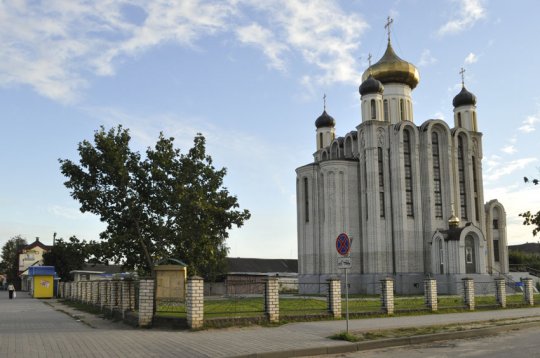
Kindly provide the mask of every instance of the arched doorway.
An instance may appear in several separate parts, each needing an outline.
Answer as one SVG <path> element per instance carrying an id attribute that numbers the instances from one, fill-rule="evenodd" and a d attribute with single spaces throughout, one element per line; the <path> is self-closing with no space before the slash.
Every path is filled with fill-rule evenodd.
<path id="1" fill-rule="evenodd" d="M 470 235 L 467 235 L 465 239 L 465 263 L 466 273 L 469 274 L 476 273 L 476 257 L 475 242 L 474 238 Z"/>

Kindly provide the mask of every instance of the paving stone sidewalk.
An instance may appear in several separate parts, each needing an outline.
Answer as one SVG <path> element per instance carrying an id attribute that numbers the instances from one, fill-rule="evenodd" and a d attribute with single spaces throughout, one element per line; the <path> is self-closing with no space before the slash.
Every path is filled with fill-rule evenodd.
<path id="1" fill-rule="evenodd" d="M 276 327 L 250 327 L 206 330 L 200 331 L 170 331 L 154 329 L 134 329 L 125 325 L 109 321 L 87 313 L 75 311 L 56 300 L 40 300 L 28 298 L 26 294 L 21 292 L 15 300 L 7 300 L 7 292 L 0 290 L 0 357 L 194 357 L 285 356 L 317 354 L 330 350 L 337 352 L 351 343 L 331 340 L 326 337 L 345 329 L 345 321 L 329 321 L 294 323 Z M 351 331 L 359 331 L 450 323 L 481 321 L 496 319 L 530 317 L 540 317 L 540 308 L 527 308 L 465 313 L 361 319 L 351 320 L 349 326 Z"/>

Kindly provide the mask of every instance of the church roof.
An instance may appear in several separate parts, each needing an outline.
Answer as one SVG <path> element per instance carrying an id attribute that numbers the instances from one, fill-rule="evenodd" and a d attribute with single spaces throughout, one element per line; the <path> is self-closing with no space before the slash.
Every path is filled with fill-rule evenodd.
<path id="1" fill-rule="evenodd" d="M 384 90 L 384 87 L 380 81 L 376 79 L 370 74 L 368 78 L 364 81 L 362 83 L 359 88 L 359 91 L 362 96 L 369 94 L 375 94 L 377 93 L 382 94 Z"/>
<path id="2" fill-rule="evenodd" d="M 327 113 L 325 109 L 322 114 L 316 119 L 315 124 L 316 128 L 329 127 L 334 127 L 336 123 L 334 118 Z"/>
<path id="3" fill-rule="evenodd" d="M 415 66 L 406 61 L 401 59 L 395 52 L 392 47 L 390 40 L 389 39 L 386 51 L 379 61 L 368 68 L 364 73 L 362 77 L 363 81 L 367 80 L 370 75 L 384 84 L 391 83 L 402 83 L 407 85 L 413 90 L 419 82 L 419 73 Z"/>
<path id="4" fill-rule="evenodd" d="M 475 95 L 467 90 L 463 84 L 462 90 L 454 97 L 453 102 L 453 107 L 457 107 L 465 105 L 476 105 L 477 100 Z"/>

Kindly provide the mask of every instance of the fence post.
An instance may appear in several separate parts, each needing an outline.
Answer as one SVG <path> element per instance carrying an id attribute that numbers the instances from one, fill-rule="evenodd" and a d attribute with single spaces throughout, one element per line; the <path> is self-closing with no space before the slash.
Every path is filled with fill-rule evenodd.
<path id="1" fill-rule="evenodd" d="M 392 315 L 394 312 L 394 279 L 389 277 L 382 280 L 380 280 L 381 284 L 381 298 L 382 310 L 389 315 Z"/>
<path id="2" fill-rule="evenodd" d="M 116 304 L 116 281 L 112 280 L 110 281 L 109 282 L 109 299 L 108 301 L 111 312 L 113 312 Z"/>
<path id="3" fill-rule="evenodd" d="M 92 295 L 92 282 L 90 281 L 86 281 L 85 284 L 85 290 L 86 294 L 85 297 L 85 301 L 88 305 L 89 304 L 91 303 Z"/>
<path id="4" fill-rule="evenodd" d="M 495 279 L 496 289 L 496 300 L 500 307 L 505 308 L 506 306 L 506 283 L 504 278 L 500 277 Z"/>
<path id="5" fill-rule="evenodd" d="M 341 286 L 341 281 L 337 278 L 332 278 L 327 280 L 328 284 L 327 305 L 329 313 L 335 318 L 341 318 L 342 314 Z"/>
<path id="6" fill-rule="evenodd" d="M 188 279 L 187 292 L 186 307 L 188 328 L 189 327 L 193 329 L 201 328 L 204 323 L 204 280 L 200 277 L 194 276 Z"/>
<path id="7" fill-rule="evenodd" d="M 438 303 L 437 284 L 436 280 L 432 278 L 426 278 L 424 281 L 424 293 L 426 306 L 433 312 L 437 311 L 438 309 Z"/>
<path id="8" fill-rule="evenodd" d="M 141 279 L 139 282 L 140 286 L 139 293 L 139 304 L 138 319 L 138 323 L 140 327 L 147 327 L 151 326 L 153 318 L 154 310 L 154 280 L 150 279 Z"/>
<path id="9" fill-rule="evenodd" d="M 122 315 L 123 319 L 125 316 L 125 312 L 129 310 L 130 308 L 130 299 L 129 301 L 130 295 L 129 296 L 130 290 L 130 285 L 133 281 L 125 281 L 125 280 L 121 282 L 121 287 L 122 293 L 121 297 L 122 297 L 121 305 Z"/>
<path id="10" fill-rule="evenodd" d="M 524 278 L 522 280 L 524 287 L 523 286 L 524 292 L 524 299 L 526 304 L 533 306 L 534 304 L 534 299 L 533 282 L 531 278 Z"/>
<path id="11" fill-rule="evenodd" d="M 102 311 L 103 309 L 107 302 L 107 281 L 103 281 L 105 280 L 99 282 L 100 289 L 99 290 L 99 301 L 101 309 Z"/>
<path id="12" fill-rule="evenodd" d="M 464 303 L 465 307 L 470 310 L 474 310 L 475 308 L 475 299 L 474 280 L 471 278 L 464 278 L 462 279 L 463 283 L 463 289 L 464 289 L 463 293 Z"/>
<path id="13" fill-rule="evenodd" d="M 269 322 L 279 322 L 279 285 L 277 277 L 268 277 L 266 282 L 265 293 L 265 313 L 267 318 Z"/>

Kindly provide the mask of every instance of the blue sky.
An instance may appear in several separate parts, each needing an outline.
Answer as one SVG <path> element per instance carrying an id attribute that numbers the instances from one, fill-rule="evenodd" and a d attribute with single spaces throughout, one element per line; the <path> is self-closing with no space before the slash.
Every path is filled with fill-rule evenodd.
<path id="1" fill-rule="evenodd" d="M 202 132 L 217 166 L 229 168 L 225 184 L 238 198 L 241 208 L 249 208 L 253 217 L 240 229 L 230 232 L 230 256 L 296 258 L 295 168 L 311 161 L 315 146 L 315 119 L 323 112 L 322 94 L 327 94 L 327 111 L 337 120 L 336 133 L 343 136 L 361 121 L 358 88 L 370 52 L 376 62 L 383 54 L 386 43 L 385 22 L 388 15 L 393 17 L 392 43 L 399 56 L 419 67 L 420 83 L 413 93 L 415 121 L 418 125 L 430 118 L 441 118 L 453 124 L 452 97 L 460 91 L 460 67 L 466 67 L 465 84 L 477 96 L 478 120 L 484 143 L 483 171 L 486 201 L 497 197 L 507 210 L 509 244 L 537 241 L 528 227 L 522 227 L 518 212 L 540 209 L 539 189 L 522 183 L 522 176 L 539 177 L 540 88 L 538 67 L 539 49 L 536 37 L 540 30 L 540 3 L 533 0 L 515 2 L 470 0 L 417 1 L 319 0 L 223 0 L 141 1 L 0 0 L 0 168 L 0 245 L 17 233 L 32 241 L 37 236 L 50 245 L 54 231 L 64 238 L 75 235 L 83 239 L 95 239 L 104 227 L 95 216 L 80 213 L 78 203 L 70 197 L 59 169 L 58 158 L 78 159 L 76 148 L 81 139 L 91 139 L 99 125 L 110 127 L 121 124 L 131 130 L 134 148 L 141 151 L 155 142 L 160 131 L 176 138 L 177 147 L 188 149 L 196 132 Z"/>

